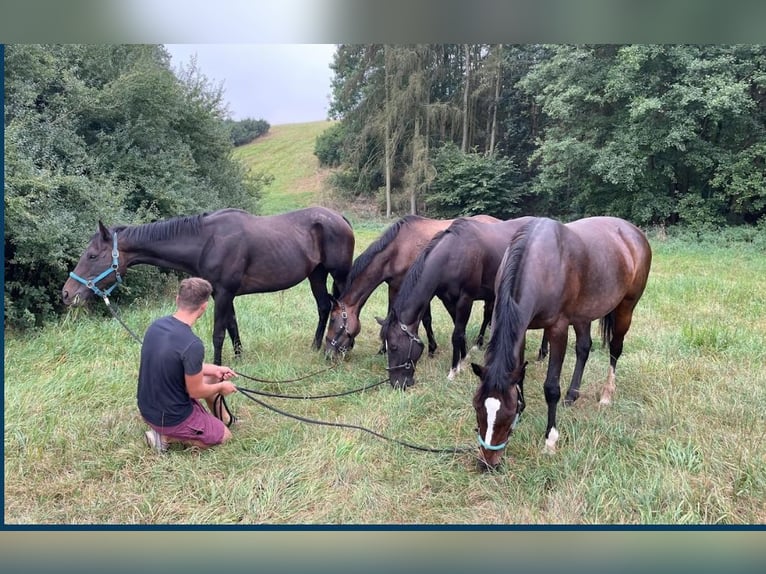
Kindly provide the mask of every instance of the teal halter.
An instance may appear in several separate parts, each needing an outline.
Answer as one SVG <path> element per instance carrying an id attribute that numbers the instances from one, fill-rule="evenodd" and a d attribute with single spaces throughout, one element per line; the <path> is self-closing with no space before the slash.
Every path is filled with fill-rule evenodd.
<path id="1" fill-rule="evenodd" d="M 100 297 L 105 298 L 110 294 L 117 285 L 122 283 L 121 277 L 118 271 L 118 264 L 119 254 L 117 246 L 117 232 L 113 232 L 112 265 L 92 280 L 86 280 L 72 272 L 69 273 L 70 277 L 87 287 Z M 116 274 L 116 282 L 110 287 L 103 291 L 96 286 L 97 283 L 113 272 Z"/>

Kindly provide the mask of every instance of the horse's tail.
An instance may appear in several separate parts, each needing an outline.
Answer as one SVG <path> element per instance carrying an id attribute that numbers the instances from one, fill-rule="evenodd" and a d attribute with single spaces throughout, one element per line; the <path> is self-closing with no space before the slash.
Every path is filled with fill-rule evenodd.
<path id="1" fill-rule="evenodd" d="M 615 311 L 613 310 L 605 316 L 600 319 L 600 329 L 602 340 L 602 347 L 605 347 L 610 344 L 613 337 L 615 324 Z"/>

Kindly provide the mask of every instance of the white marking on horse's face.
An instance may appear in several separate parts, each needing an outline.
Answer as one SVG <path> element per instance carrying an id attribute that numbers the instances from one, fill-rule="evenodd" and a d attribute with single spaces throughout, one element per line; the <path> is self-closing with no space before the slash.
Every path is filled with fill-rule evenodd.
<path id="1" fill-rule="evenodd" d="M 493 435 L 496 416 L 501 404 L 497 398 L 490 397 L 485 400 L 485 408 L 487 412 L 487 427 L 485 439 L 484 438 L 486 444 L 491 445 L 491 440 Z"/>

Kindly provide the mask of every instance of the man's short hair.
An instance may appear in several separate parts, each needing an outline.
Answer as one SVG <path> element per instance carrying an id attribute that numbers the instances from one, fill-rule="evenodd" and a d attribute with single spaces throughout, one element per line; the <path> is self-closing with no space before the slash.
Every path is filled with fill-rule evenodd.
<path id="1" fill-rule="evenodd" d="M 182 280 L 179 286 L 177 302 L 179 307 L 188 310 L 192 310 L 197 309 L 208 300 L 212 293 L 212 286 L 207 280 L 197 277 L 190 277 Z"/>

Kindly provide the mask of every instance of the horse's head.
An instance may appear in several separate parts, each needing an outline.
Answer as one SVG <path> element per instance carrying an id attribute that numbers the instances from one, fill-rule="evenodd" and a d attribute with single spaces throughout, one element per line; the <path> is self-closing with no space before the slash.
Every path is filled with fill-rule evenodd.
<path id="1" fill-rule="evenodd" d="M 386 350 L 390 383 L 395 388 L 405 389 L 415 384 L 414 373 L 416 364 L 424 349 L 424 344 L 413 330 L 408 326 L 401 322 L 394 312 L 391 312 L 385 320 L 376 318 L 382 327 L 381 334 L 384 341 Z"/>
<path id="2" fill-rule="evenodd" d="M 119 254 L 117 246 L 117 234 L 109 230 L 99 221 L 98 228 L 70 276 L 65 283 L 62 289 L 62 298 L 65 305 L 76 305 L 81 304 L 94 294 L 105 296 L 109 294 L 116 284 L 120 282 L 126 268 L 125 262 L 119 260 Z"/>
<path id="3" fill-rule="evenodd" d="M 499 466 L 502 453 L 518 421 L 519 417 L 525 406 L 523 396 L 523 383 L 526 364 L 517 368 L 508 375 L 508 381 L 490 381 L 491 375 L 488 369 L 472 362 L 472 368 L 475 374 L 480 378 L 481 382 L 473 400 L 473 405 L 476 413 L 480 460 L 480 467 L 484 470 L 494 470 Z"/>
<path id="4" fill-rule="evenodd" d="M 347 308 L 344 302 L 340 300 L 333 300 L 333 303 L 327 329 L 325 353 L 326 357 L 332 357 L 339 354 L 343 355 L 353 348 L 356 335 L 360 332 L 361 327 L 356 310 Z"/>

